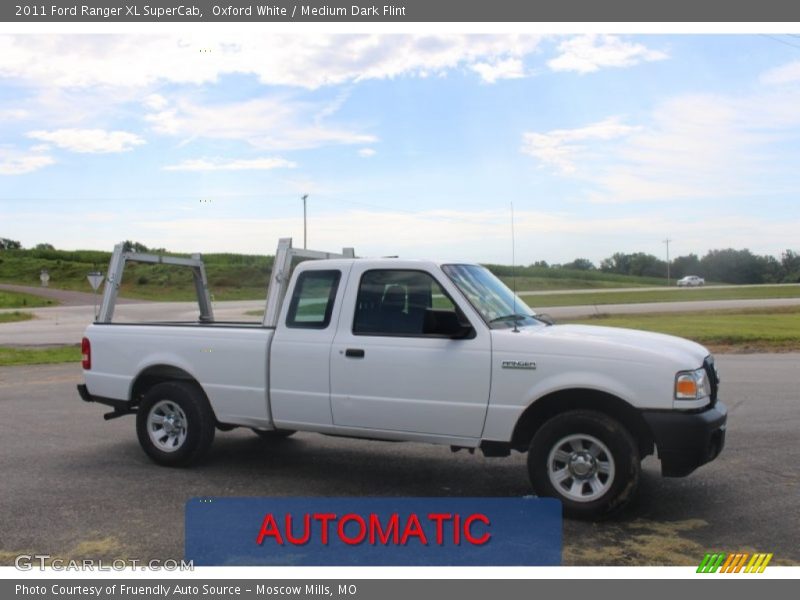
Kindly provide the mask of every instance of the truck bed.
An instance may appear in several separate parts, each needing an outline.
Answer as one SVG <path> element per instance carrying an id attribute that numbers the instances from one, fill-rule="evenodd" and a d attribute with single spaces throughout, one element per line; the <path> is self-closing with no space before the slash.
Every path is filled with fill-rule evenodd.
<path id="1" fill-rule="evenodd" d="M 179 376 L 183 373 L 201 384 L 220 422 L 258 427 L 268 427 L 271 422 L 267 405 L 269 347 L 275 330 L 256 323 L 220 322 L 179 322 L 93 324 L 86 331 L 92 345 L 92 369 L 85 372 L 87 386 L 92 395 L 119 400 L 131 401 L 137 373 L 140 377 L 167 369 Z"/>

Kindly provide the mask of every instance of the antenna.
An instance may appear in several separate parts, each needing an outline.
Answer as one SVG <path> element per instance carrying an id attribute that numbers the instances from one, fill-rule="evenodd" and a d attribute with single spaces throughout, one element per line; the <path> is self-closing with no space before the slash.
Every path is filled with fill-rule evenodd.
<path id="1" fill-rule="evenodd" d="M 512 311 L 514 315 L 514 327 L 513 332 L 518 333 L 518 323 L 516 303 L 517 303 L 516 282 L 516 272 L 515 249 L 514 215 L 514 211 L 513 202 L 510 203 L 511 221 L 511 230 L 512 252 L 512 280 L 513 302 L 513 307 Z"/>

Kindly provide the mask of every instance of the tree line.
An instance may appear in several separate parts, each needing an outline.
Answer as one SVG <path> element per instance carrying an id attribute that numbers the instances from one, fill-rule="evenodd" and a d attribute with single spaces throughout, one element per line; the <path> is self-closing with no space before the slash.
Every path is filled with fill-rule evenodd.
<path id="1" fill-rule="evenodd" d="M 689 275 L 698 275 L 709 281 L 737 284 L 782 283 L 800 283 L 800 253 L 790 249 L 784 250 L 779 259 L 770 255 L 757 255 L 746 249 L 739 250 L 728 248 L 711 250 L 702 257 L 692 253 L 672 259 L 669 265 L 669 274 L 673 280 Z M 665 260 L 644 252 L 630 253 L 617 252 L 595 265 L 590 259 L 578 258 L 566 264 L 549 264 L 545 261 L 536 261 L 526 268 L 538 271 L 546 270 L 551 271 L 570 270 L 644 277 L 667 278 L 667 264 Z M 52 245 L 42 243 L 31 249 L 43 258 L 66 258 L 65 254 L 92 254 L 91 260 L 96 262 L 98 254 L 107 255 L 98 251 L 79 251 L 71 253 L 56 250 Z M 124 251 L 147 252 L 166 252 L 162 249 L 152 249 L 138 242 L 126 241 Z M 0 250 L 22 250 L 20 242 L 0 237 Z M 213 257 L 224 263 L 239 262 L 237 255 L 221 254 Z M 501 275 L 510 275 L 509 267 L 501 265 L 490 265 L 493 271 Z M 259 258 L 255 255 L 238 257 L 250 263 Z"/>
<path id="2" fill-rule="evenodd" d="M 746 249 L 737 250 L 729 248 L 711 250 L 701 258 L 693 253 L 671 259 L 669 266 L 669 274 L 673 280 L 689 275 L 698 275 L 710 281 L 738 284 L 783 283 L 800 283 L 800 255 L 795 251 L 788 249 L 782 253 L 780 259 L 770 255 L 757 255 Z M 667 277 L 667 262 L 653 255 L 645 253 L 623 253 L 619 252 L 601 261 L 599 267 L 588 259 L 580 258 L 564 265 L 550 265 L 550 268 L 558 267 L 581 270 L 598 270 L 602 272 L 647 277 Z M 548 266 L 540 262 L 535 266 Z"/>

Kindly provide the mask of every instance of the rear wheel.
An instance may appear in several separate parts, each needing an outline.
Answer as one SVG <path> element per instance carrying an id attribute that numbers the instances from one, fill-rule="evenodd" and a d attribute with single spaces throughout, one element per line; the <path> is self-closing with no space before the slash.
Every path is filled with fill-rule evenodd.
<path id="1" fill-rule="evenodd" d="M 538 430 L 531 443 L 528 458 L 529 475 L 535 491 L 540 496 L 553 497 L 562 501 L 566 515 L 577 518 L 597 519 L 622 508 L 633 496 L 638 485 L 640 470 L 640 457 L 635 440 L 622 424 L 603 413 L 585 410 L 574 410 L 557 415 L 549 420 Z"/>
<path id="2" fill-rule="evenodd" d="M 213 412 L 204 393 L 197 385 L 181 381 L 170 381 L 155 385 L 146 393 L 137 411 L 137 433 L 140 444 L 150 458 L 161 465 L 181 467 L 198 462 L 207 454 L 213 442 L 216 423 Z"/>

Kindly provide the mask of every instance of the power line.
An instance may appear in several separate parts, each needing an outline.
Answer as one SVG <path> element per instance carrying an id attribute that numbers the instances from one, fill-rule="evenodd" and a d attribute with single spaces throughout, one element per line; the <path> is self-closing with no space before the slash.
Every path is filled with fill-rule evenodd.
<path id="1" fill-rule="evenodd" d="M 798 49 L 800 49 L 800 44 L 795 44 L 772 35 L 766 34 L 760 34 L 761 36 L 779 43 Z M 793 34 L 788 34 L 794 37 L 800 37 Z"/>

